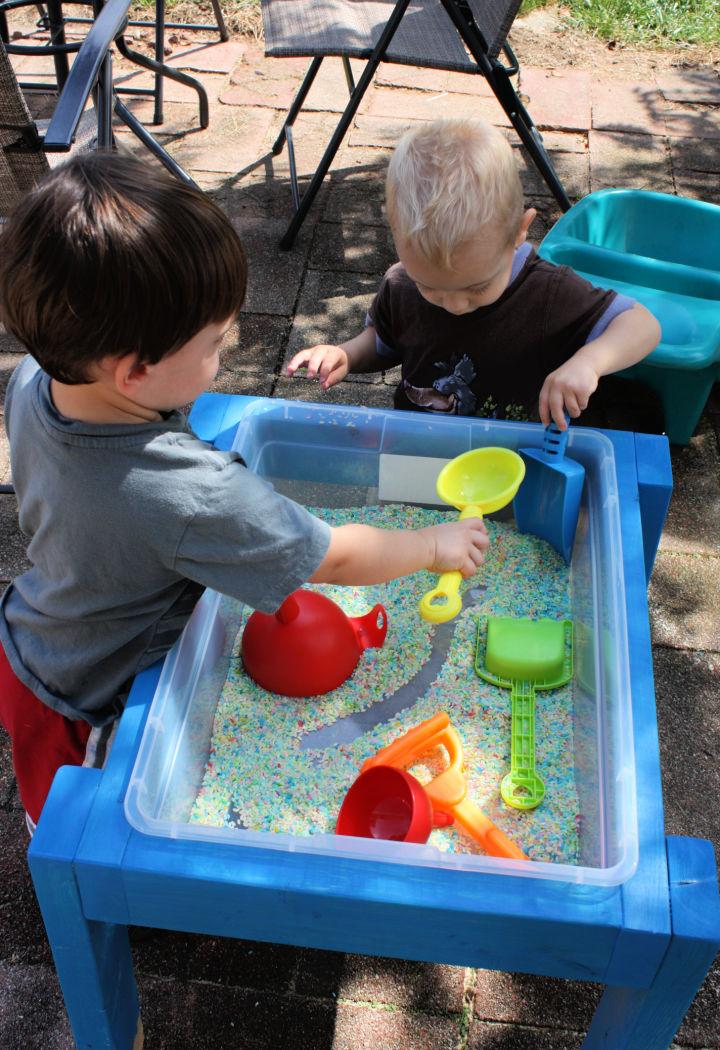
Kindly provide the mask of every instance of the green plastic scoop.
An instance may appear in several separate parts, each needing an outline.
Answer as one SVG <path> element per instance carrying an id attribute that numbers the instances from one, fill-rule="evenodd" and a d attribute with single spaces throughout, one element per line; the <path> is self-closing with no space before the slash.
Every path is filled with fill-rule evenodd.
<path id="1" fill-rule="evenodd" d="M 499 687 L 511 689 L 511 770 L 503 779 L 500 787 L 501 795 L 506 804 L 521 810 L 534 809 L 543 801 L 546 787 L 535 769 L 535 691 L 559 688 L 571 679 L 573 672 L 572 643 L 572 622 L 547 619 L 536 620 L 506 617 L 488 617 L 485 626 L 482 620 L 478 625 L 475 670 L 481 678 Z"/>

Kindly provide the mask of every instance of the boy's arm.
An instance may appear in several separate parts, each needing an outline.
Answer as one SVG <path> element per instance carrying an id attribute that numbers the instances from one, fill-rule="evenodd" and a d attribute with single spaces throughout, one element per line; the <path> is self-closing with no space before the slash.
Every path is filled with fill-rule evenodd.
<path id="1" fill-rule="evenodd" d="M 638 302 L 631 309 L 625 310 L 613 319 L 600 336 L 583 346 L 561 366 L 546 377 L 539 398 L 540 418 L 545 426 L 552 418 L 560 429 L 565 429 L 564 408 L 575 419 L 587 407 L 590 397 L 597 387 L 600 377 L 622 370 L 640 361 L 652 351 L 659 341 L 661 333 L 660 326 L 654 316 Z"/>
<path id="2" fill-rule="evenodd" d="M 349 373 L 354 373 L 379 371 L 388 367 L 388 362 L 377 353 L 375 328 L 369 325 L 357 336 L 339 345 L 323 344 L 297 352 L 287 365 L 286 372 L 290 377 L 300 368 L 305 367 L 307 378 L 319 378 L 322 388 L 326 390 L 340 382 Z"/>
<path id="3" fill-rule="evenodd" d="M 473 575 L 482 561 L 489 542 L 485 526 L 481 519 L 470 518 L 414 530 L 388 530 L 360 524 L 348 524 L 331 529 L 330 543 L 325 557 L 308 582 L 329 583 L 359 586 L 385 582 L 424 569 L 436 572 L 459 570 L 465 578 Z"/>

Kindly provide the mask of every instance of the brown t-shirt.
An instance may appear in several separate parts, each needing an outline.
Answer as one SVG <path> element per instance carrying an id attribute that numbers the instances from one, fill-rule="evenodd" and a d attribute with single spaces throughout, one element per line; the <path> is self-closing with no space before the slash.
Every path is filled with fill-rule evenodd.
<path id="1" fill-rule="evenodd" d="M 615 292 L 597 288 L 565 266 L 557 266 L 539 258 L 531 249 L 523 267 L 499 299 L 490 305 L 458 317 L 426 301 L 399 262 L 386 272 L 368 315 L 388 359 L 388 366 L 402 364 L 402 378 L 395 392 L 395 408 L 399 408 L 499 418 L 536 419 L 539 393 L 546 376 L 571 357 L 586 341 L 616 296 Z"/>

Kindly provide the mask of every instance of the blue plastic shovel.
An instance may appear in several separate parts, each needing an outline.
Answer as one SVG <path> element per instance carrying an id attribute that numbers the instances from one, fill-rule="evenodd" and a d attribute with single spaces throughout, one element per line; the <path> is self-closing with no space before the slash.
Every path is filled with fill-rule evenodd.
<path id="1" fill-rule="evenodd" d="M 516 524 L 519 532 L 533 534 L 549 542 L 569 564 L 578 520 L 585 473 L 584 467 L 576 461 L 565 457 L 569 430 L 561 431 L 553 421 L 545 429 L 543 449 L 527 448 L 518 450 L 526 465 L 525 478 L 513 501 Z"/>

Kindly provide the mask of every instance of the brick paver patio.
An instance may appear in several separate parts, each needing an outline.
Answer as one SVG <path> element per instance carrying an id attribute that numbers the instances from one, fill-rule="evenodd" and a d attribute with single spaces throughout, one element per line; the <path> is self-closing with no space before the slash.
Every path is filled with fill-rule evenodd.
<path id="1" fill-rule="evenodd" d="M 170 62 L 201 77 L 211 97 L 211 126 L 200 133 L 191 92 L 167 81 L 166 121 L 157 136 L 230 215 L 245 243 L 250 261 L 250 288 L 240 324 L 231 330 L 216 390 L 316 400 L 320 393 L 313 383 L 282 378 L 281 366 L 293 350 L 312 342 L 337 340 L 358 329 L 378 279 L 394 255 L 381 209 L 383 169 L 394 141 L 414 121 L 449 113 L 477 113 L 504 127 L 503 113 L 480 78 L 386 66 L 369 92 L 293 251 L 282 254 L 276 246 L 291 211 L 286 156 L 252 167 L 268 151 L 305 67 L 305 60 L 267 60 L 258 45 L 239 41 L 205 46 L 196 40 L 179 48 Z M 251 1048 L 454 1050 L 574 1050 L 579 1047 L 599 993 L 596 987 L 526 976 L 165 933 L 134 947 L 148 1049 Z M 720 685 L 720 444 L 720 397 L 717 390 L 689 447 L 672 451 L 676 490 L 650 590 L 657 695 L 668 833 L 707 837 L 720 847 Z M 720 201 L 720 80 L 713 70 L 664 73 L 640 84 L 598 79 L 592 70 L 524 68 L 519 85 L 573 197 L 607 186 L 644 187 Z M 0 741 L 0 1043 L 4 1050 L 65 1050 L 73 1045 L 26 865 L 24 820 L 12 778 L 7 738 Z M 344 101 L 345 83 L 339 61 L 328 60 L 310 96 L 310 111 L 296 129 L 299 171 L 313 170 Z M 720 1048 L 720 969 L 713 970 L 676 1037 L 679 1047 Z M 0 581 L 6 582 L 25 565 L 13 496 L 0 496 Z M 330 400 L 384 406 L 391 404 L 392 379 L 359 376 L 331 391 Z M 560 212 L 517 148 L 528 198 L 539 210 L 531 235 L 539 240 Z M 21 350 L 0 332 L 0 379 L 3 391 Z M 0 478 L 9 479 L 4 431 L 0 444 Z M 151 119 L 150 102 L 133 103 L 141 119 Z M 120 140 L 136 149 L 136 141 L 121 131 Z M 134 85 L 145 76 L 128 69 Z"/>

